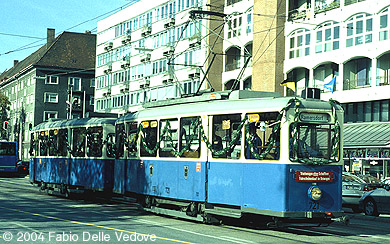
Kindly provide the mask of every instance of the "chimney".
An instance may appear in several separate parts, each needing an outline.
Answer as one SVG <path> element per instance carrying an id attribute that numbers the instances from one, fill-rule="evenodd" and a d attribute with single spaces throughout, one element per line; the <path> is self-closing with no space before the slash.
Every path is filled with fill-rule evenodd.
<path id="1" fill-rule="evenodd" d="M 48 49 L 51 45 L 53 42 L 55 38 L 55 29 L 49 28 L 47 28 L 47 41 L 46 48 Z"/>
<path id="2" fill-rule="evenodd" d="M 14 68 L 18 63 L 19 61 L 18 60 L 14 60 Z"/>

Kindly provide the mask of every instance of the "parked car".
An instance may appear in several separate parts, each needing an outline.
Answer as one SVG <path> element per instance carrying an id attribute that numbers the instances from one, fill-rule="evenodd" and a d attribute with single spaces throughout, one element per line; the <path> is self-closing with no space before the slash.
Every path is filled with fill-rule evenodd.
<path id="1" fill-rule="evenodd" d="M 366 193 L 370 191 L 374 190 L 379 187 L 383 187 L 383 184 L 373 183 L 368 183 L 364 181 L 364 180 L 353 174 L 345 172 L 343 172 L 342 178 L 342 201 L 343 207 L 351 208 L 353 212 L 357 213 L 362 211 L 359 207 L 359 201 L 362 196 Z"/>
<path id="2" fill-rule="evenodd" d="M 23 175 L 28 175 L 29 173 L 29 161 L 18 161 L 17 166 L 18 170 L 18 174 Z"/>
<path id="3" fill-rule="evenodd" d="M 381 181 L 385 184 L 390 185 L 390 178 L 388 177 L 384 179 Z"/>
<path id="4" fill-rule="evenodd" d="M 379 188 L 375 190 L 371 191 L 367 193 L 362 196 L 359 202 L 359 206 L 362 211 L 367 215 L 372 216 L 379 216 L 379 214 L 389 214 L 390 212 L 390 185 L 385 185 L 384 188 Z"/>
<path id="5" fill-rule="evenodd" d="M 384 183 L 379 179 L 378 178 L 371 175 L 364 175 L 358 174 L 360 175 L 355 175 L 365 181 L 367 183 L 377 184 L 379 188 L 384 186 Z"/>

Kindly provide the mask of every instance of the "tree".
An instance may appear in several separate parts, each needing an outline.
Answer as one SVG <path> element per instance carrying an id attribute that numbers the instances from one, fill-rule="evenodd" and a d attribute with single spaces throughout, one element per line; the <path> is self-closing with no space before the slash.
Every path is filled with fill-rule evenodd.
<path id="1" fill-rule="evenodd" d="M 8 115 L 8 113 L 10 109 L 10 104 L 11 104 L 8 98 L 0 92 L 0 116 L 1 128 L 0 133 L 2 138 L 6 138 L 6 130 L 2 127 L 4 127 L 4 122 L 9 120 Z"/>

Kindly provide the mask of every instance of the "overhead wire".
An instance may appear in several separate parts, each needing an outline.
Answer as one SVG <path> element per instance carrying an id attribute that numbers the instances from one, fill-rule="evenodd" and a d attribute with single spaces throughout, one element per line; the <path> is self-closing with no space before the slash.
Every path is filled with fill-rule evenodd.
<path id="1" fill-rule="evenodd" d="M 20 51 L 31 48 L 37 47 L 37 45 L 31 46 L 32 45 L 38 42 L 41 42 L 47 38 L 31 37 L 15 34 L 0 33 L 0 34 L 19 37 L 23 37 L 30 38 L 39 39 L 39 40 L 25 45 L 15 49 L 2 53 L 0 53 L 0 56 L 6 55 L 15 52 Z M 134 0 L 130 2 L 125 4 L 120 7 L 116 8 L 98 16 L 82 22 L 78 24 L 66 29 L 65 31 L 70 30 L 81 25 L 94 20 L 115 12 L 119 11 L 128 6 L 138 1 L 139 0 Z"/>

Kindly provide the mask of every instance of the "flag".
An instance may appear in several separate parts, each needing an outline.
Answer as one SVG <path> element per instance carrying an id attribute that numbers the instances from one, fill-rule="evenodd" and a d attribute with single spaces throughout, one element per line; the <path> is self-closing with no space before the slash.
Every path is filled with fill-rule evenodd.
<path id="1" fill-rule="evenodd" d="M 335 75 L 330 82 L 324 85 L 324 89 L 328 89 L 329 90 L 333 93 L 335 85 L 336 77 Z"/>
<path id="2" fill-rule="evenodd" d="M 285 80 L 279 85 L 284 86 L 285 86 L 290 89 L 294 91 L 295 93 L 296 89 L 295 86 L 295 82 L 290 80 Z"/>

